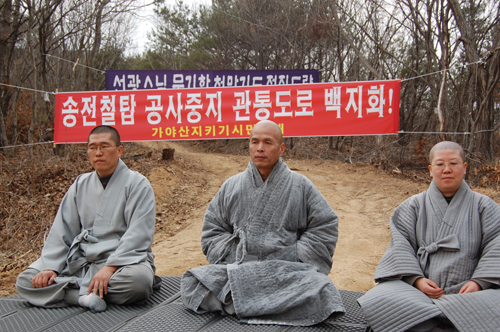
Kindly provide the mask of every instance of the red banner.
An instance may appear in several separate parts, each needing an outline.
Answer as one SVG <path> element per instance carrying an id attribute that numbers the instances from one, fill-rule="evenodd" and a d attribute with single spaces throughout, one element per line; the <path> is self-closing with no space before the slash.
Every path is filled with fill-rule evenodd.
<path id="1" fill-rule="evenodd" d="M 279 124 L 285 137 L 397 134 L 399 125 L 400 80 L 380 81 L 244 87 L 191 89 L 78 92 L 57 93 L 56 97 L 54 142 L 59 143 L 85 143 L 92 128 L 98 125 L 111 125 L 119 131 L 123 141 L 140 141 L 247 138 L 253 125 L 261 120 L 271 120 Z"/>

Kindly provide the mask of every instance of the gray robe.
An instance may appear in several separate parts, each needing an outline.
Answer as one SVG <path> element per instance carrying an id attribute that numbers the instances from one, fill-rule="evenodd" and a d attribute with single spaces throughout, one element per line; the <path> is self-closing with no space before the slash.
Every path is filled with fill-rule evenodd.
<path id="1" fill-rule="evenodd" d="M 498 204 L 486 196 L 473 192 L 464 181 L 451 201 L 449 205 L 433 181 L 428 191 L 414 196 L 402 203 L 393 213 L 390 224 L 391 232 L 391 241 L 375 272 L 375 281 L 380 283 L 358 300 L 366 316 L 374 331 L 404 331 L 418 324 L 436 317 L 444 315 L 461 331 L 500 331 L 500 288 L 500 208 Z M 446 294 L 437 299 L 431 299 L 416 288 L 400 279 L 409 276 L 422 276 L 434 281 Z M 474 280 L 488 289 L 466 294 L 457 294 L 462 286 L 470 280 Z"/>
<path id="2" fill-rule="evenodd" d="M 83 174 L 77 177 L 63 199 L 41 253 L 41 257 L 29 267 L 40 271 L 48 269 L 58 272 L 56 283 L 71 281 L 80 287 L 80 295 L 86 294 L 92 278 L 104 265 L 115 266 L 142 264 L 154 270 L 154 257 L 151 246 L 155 228 L 155 204 L 154 193 L 148 180 L 142 175 L 129 169 L 120 159 L 118 165 L 105 189 L 103 187 L 96 172 Z"/>
<path id="3" fill-rule="evenodd" d="M 291 171 L 280 158 L 265 183 L 252 160 L 244 172 L 232 177 L 226 181 L 207 208 L 202 233 L 202 249 L 211 265 L 191 269 L 182 277 L 181 292 L 183 301 L 187 307 L 198 313 L 206 312 L 199 306 L 211 291 L 223 305 L 233 304 L 235 313 L 243 322 L 257 324 L 312 325 L 323 321 L 334 312 L 345 312 L 337 289 L 327 276 L 332 266 L 332 258 L 338 235 L 338 218 L 322 195 L 306 177 Z"/>

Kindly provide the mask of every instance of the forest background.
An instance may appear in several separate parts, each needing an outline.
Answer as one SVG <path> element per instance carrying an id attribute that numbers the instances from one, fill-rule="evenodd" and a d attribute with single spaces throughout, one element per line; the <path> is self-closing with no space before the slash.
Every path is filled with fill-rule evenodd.
<path id="1" fill-rule="evenodd" d="M 104 71 L 113 69 L 158 70 L 240 70 L 317 69 L 322 82 L 338 82 L 401 79 L 400 131 L 399 135 L 345 137 L 287 138 L 287 153 L 299 158 L 330 159 L 350 164 L 363 163 L 373 165 L 387 172 L 421 180 L 428 164 L 426 157 L 431 146 L 441 140 L 452 140 L 464 145 L 469 169 L 467 181 L 472 185 L 499 189 L 500 163 L 500 1 L 491 0 L 213 0 L 209 3 L 188 6 L 180 1 L 140 0 L 0 0 L 0 241 L 3 248 L 0 252 L 0 273 L 26 267 L 22 258 L 36 257 L 63 194 L 87 157 L 70 146 L 52 150 L 55 92 L 105 90 Z M 245 150 L 246 140 L 202 141 L 205 151 L 233 152 Z M 152 27 L 141 50 L 134 49 L 133 35 L 145 25 L 145 19 Z M 155 9 L 152 17 L 141 16 L 146 8 Z M 32 246 L 29 255 L 22 254 L 27 246 Z"/>
<path id="2" fill-rule="evenodd" d="M 341 151 L 350 159 L 382 164 L 387 170 L 391 164 L 399 169 L 420 166 L 418 156 L 423 156 L 434 142 L 445 139 L 457 141 L 466 148 L 469 165 L 496 164 L 500 106 L 500 2 L 492 0 L 409 0 L 397 1 L 375 0 L 362 1 L 318 0 L 213 0 L 211 4 L 186 5 L 179 1 L 174 4 L 159 0 L 141 0 L 0 0 L 0 147 L 51 141 L 54 115 L 54 91 L 102 91 L 105 85 L 103 72 L 108 69 L 217 70 L 315 69 L 320 71 L 322 82 L 366 81 L 401 78 L 400 134 L 396 136 L 376 137 L 329 137 L 327 149 Z M 145 19 L 153 26 L 143 50 L 134 52 L 132 36 L 137 29 L 145 25 Z M 155 15 L 150 19 L 138 16 L 146 8 L 154 8 Z M 4 154 L 15 154 L 15 150 L 2 148 Z"/>

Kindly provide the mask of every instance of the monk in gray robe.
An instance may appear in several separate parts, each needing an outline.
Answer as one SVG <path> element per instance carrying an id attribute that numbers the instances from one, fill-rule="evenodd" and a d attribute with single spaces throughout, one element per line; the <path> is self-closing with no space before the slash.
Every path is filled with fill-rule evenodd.
<path id="1" fill-rule="evenodd" d="M 118 132 L 113 127 L 100 126 L 93 129 L 88 138 L 88 156 L 95 172 L 79 175 L 64 197 L 42 250 L 41 257 L 18 276 L 16 286 L 18 293 L 33 305 L 47 308 L 79 305 L 97 312 L 106 310 L 106 303 L 125 304 L 136 303 L 147 300 L 152 292 L 155 270 L 151 245 L 153 240 L 155 225 L 155 200 L 152 188 L 148 180 L 140 174 L 132 171 L 120 160 L 123 150 Z"/>
<path id="2" fill-rule="evenodd" d="M 500 206 L 488 197 L 472 191 L 464 180 L 467 165 L 462 147 L 454 142 L 440 142 L 430 150 L 430 174 L 433 180 L 427 191 L 409 198 L 394 211 L 390 221 L 391 241 L 375 272 L 375 281 L 380 283 L 358 300 L 373 331 L 454 331 L 500 331 Z"/>
<path id="3" fill-rule="evenodd" d="M 338 290 L 327 276 L 332 266 L 332 259 L 338 235 L 338 218 L 322 195 L 306 177 L 290 170 L 281 158 L 285 148 L 279 126 L 272 121 L 260 121 L 252 130 L 249 144 L 251 160 L 245 171 L 227 180 L 208 206 L 203 224 L 201 245 L 210 265 L 194 268 L 185 273 L 181 282 L 181 298 L 185 305 L 196 313 L 214 312 L 237 315 L 241 322 L 253 324 L 275 324 L 305 326 L 320 323 L 335 312 L 345 312 Z"/>

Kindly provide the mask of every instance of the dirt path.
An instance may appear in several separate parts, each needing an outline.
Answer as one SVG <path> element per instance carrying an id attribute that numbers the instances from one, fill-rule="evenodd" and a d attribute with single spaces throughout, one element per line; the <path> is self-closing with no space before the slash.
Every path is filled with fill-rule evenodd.
<path id="1" fill-rule="evenodd" d="M 157 232 L 153 248 L 158 275 L 180 276 L 187 270 L 193 267 L 208 264 L 201 250 L 200 244 L 202 223 L 206 208 L 222 184 L 227 178 L 240 172 L 246 168 L 249 158 L 238 156 L 196 153 L 188 151 L 181 145 L 174 143 L 155 143 L 164 147 L 175 148 L 175 161 L 169 166 L 175 170 L 176 166 L 199 165 L 196 169 L 190 169 L 185 173 L 188 189 L 191 182 L 204 183 L 198 189 L 185 194 L 185 200 L 191 200 L 194 206 L 184 212 L 185 221 L 177 225 L 175 231 L 179 228 L 184 228 L 173 236 L 169 237 Z M 149 178 L 154 189 L 158 207 L 158 201 L 168 201 L 170 192 L 167 187 L 169 182 L 176 187 L 179 177 L 175 180 L 175 175 L 169 173 L 166 178 L 164 167 L 152 171 Z"/>
<path id="2" fill-rule="evenodd" d="M 425 189 L 428 185 L 394 177 L 375 168 L 362 164 L 343 164 L 339 162 L 319 160 L 284 160 L 291 169 L 305 175 L 314 183 L 330 204 L 339 217 L 339 239 L 333 259 L 333 268 L 329 276 L 339 289 L 366 291 L 374 286 L 373 277 L 376 266 L 385 250 L 390 238 L 389 227 L 389 218 L 394 208 L 407 198 Z M 170 224 L 175 219 L 174 236 L 166 236 L 164 232 L 157 232 L 153 248 L 158 275 L 182 275 L 188 268 L 208 264 L 201 250 L 200 241 L 203 217 L 208 204 L 221 185 L 227 178 L 244 170 L 248 163 L 249 157 L 191 152 L 180 144 L 155 142 L 143 144 L 156 148 L 175 147 L 175 161 L 168 166 L 154 169 L 149 177 L 155 191 L 159 208 L 157 222 L 167 218 Z M 162 212 L 160 208 L 181 193 L 190 204 L 186 210 L 173 216 L 168 216 L 169 210 Z M 189 190 L 190 184 L 184 193 L 172 192 L 173 188 L 182 188 L 182 178 L 188 183 L 196 183 L 199 187 Z M 166 229 L 171 229 L 171 225 L 166 225 Z"/>

